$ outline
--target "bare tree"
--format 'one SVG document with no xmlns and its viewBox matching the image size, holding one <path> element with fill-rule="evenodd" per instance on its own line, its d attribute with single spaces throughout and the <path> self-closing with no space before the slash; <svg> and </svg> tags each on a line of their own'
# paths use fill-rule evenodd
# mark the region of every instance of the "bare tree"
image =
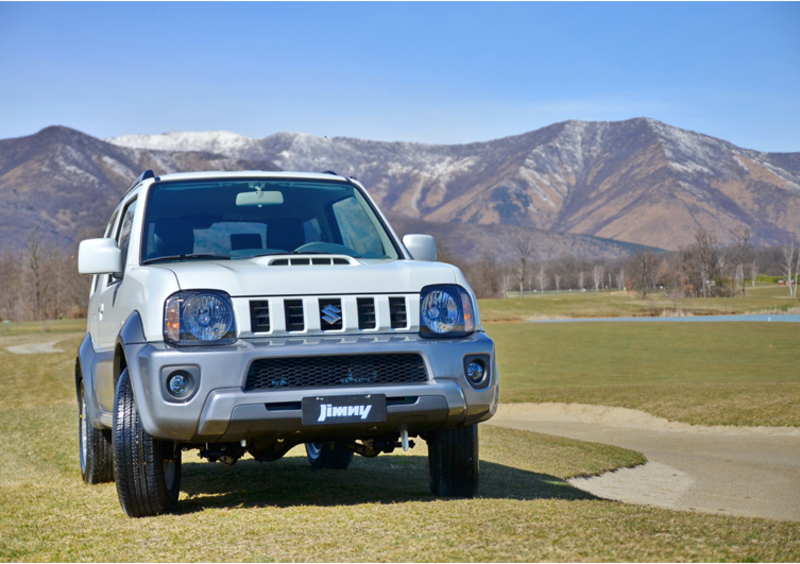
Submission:
<svg viewBox="0 0 800 564">
<path fill-rule="evenodd" d="M 24 300 L 23 294 L 24 280 L 24 263 L 22 254 L 5 250 L 0 257 L 0 319 L 16 322 L 22 321 Z"/>
<path fill-rule="evenodd" d="M 752 287 L 755 287 L 758 269 L 757 266 L 757 261 L 753 260 L 751 268 L 751 275 Z"/>
<path fill-rule="evenodd" d="M 41 240 L 32 235 L 28 239 L 26 251 L 27 251 L 28 266 L 31 282 L 31 288 L 33 296 L 33 306 L 34 320 L 40 320 L 42 312 L 42 302 L 48 291 L 48 278 L 45 274 L 45 269 L 44 265 L 45 259 Z"/>
<path fill-rule="evenodd" d="M 695 234 L 695 248 L 699 264 L 702 284 L 702 296 L 706 298 L 708 294 L 707 289 L 711 280 L 719 274 L 722 258 L 720 251 L 719 244 L 715 236 L 705 229 L 699 228 Z"/>
<path fill-rule="evenodd" d="M 734 287 L 737 280 L 741 283 L 741 287 L 742 297 L 745 298 L 745 285 L 744 264 L 753 259 L 753 248 L 750 241 L 752 237 L 752 232 L 750 228 L 746 226 L 740 226 L 735 228 L 732 232 L 733 245 L 731 251 L 731 258 L 735 266 L 734 283 Z"/>
<path fill-rule="evenodd" d="M 584 288 L 584 273 L 582 270 L 579 272 L 578 279 L 578 288 L 582 291 Z"/>
<path fill-rule="evenodd" d="M 477 296 L 482 298 L 485 297 L 496 297 L 502 289 L 500 277 L 501 273 L 501 269 L 498 263 L 496 253 L 492 250 L 483 253 L 477 261 L 465 265 L 465 274 Z"/>
<path fill-rule="evenodd" d="M 632 265 L 634 274 L 643 298 L 647 296 L 649 289 L 654 288 L 656 279 L 656 273 L 660 263 L 660 258 L 649 248 L 647 251 L 637 253 L 632 259 Z"/>
<path fill-rule="evenodd" d="M 596 292 L 599 291 L 601 285 L 603 280 L 604 270 L 603 266 L 599 264 L 595 264 L 592 270 L 595 287 Z"/>
<path fill-rule="evenodd" d="M 627 280 L 624 268 L 621 268 L 616 277 L 617 288 L 621 289 L 625 289 L 626 287 L 626 280 Z"/>
<path fill-rule="evenodd" d="M 559 292 L 560 290 L 560 280 L 561 276 L 558 274 L 554 274 L 554 278 L 556 287 L 556 291 Z"/>
<path fill-rule="evenodd" d="M 527 268 L 527 262 L 531 255 L 533 250 L 533 242 L 530 234 L 518 236 L 515 241 L 515 248 L 517 251 L 517 255 L 519 262 L 518 276 L 520 297 L 524 297 L 524 281 L 526 280 Z"/>
<path fill-rule="evenodd" d="M 800 277 L 800 247 L 797 250 L 797 255 L 795 259 L 794 268 L 794 296 L 797 297 L 797 287 L 798 277 Z"/>
<path fill-rule="evenodd" d="M 543 293 L 549 284 L 549 278 L 545 269 L 544 265 L 540 265 L 539 270 L 536 277 L 539 288 Z"/>
<path fill-rule="evenodd" d="M 712 234 L 701 228 L 696 231 L 694 243 L 679 249 L 677 264 L 680 270 L 677 277 L 683 281 L 682 285 L 686 288 L 693 291 L 696 296 L 708 297 L 711 281 L 719 275 L 724 262 L 718 242 Z"/>
<path fill-rule="evenodd" d="M 782 247 L 784 261 L 783 262 L 783 267 L 790 293 L 790 297 L 794 297 L 796 294 L 796 279 L 797 275 L 796 270 L 800 262 L 800 259 L 797 258 L 798 250 L 796 245 L 794 239 L 788 239 Z"/>
</svg>

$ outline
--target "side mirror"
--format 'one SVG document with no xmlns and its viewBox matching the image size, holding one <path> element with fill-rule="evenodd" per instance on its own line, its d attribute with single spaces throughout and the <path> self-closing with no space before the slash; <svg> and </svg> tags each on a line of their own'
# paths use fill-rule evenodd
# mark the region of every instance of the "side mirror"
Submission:
<svg viewBox="0 0 800 564">
<path fill-rule="evenodd" d="M 411 254 L 415 260 L 428 261 L 436 261 L 437 257 L 436 245 L 433 237 L 429 235 L 415 234 L 410 234 L 403 237 L 403 243 Z"/>
<path fill-rule="evenodd" d="M 86 239 L 80 243 L 78 257 L 78 269 L 80 274 L 106 274 L 122 272 L 122 253 L 117 244 L 116 240 L 111 238 Z"/>
</svg>

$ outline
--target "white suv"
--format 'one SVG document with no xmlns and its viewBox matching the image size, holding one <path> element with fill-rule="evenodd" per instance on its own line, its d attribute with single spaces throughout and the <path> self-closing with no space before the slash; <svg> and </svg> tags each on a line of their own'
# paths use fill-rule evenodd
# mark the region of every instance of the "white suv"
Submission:
<svg viewBox="0 0 800 564">
<path fill-rule="evenodd" d="M 137 517 L 171 511 L 177 507 L 182 450 L 197 449 L 206 459 L 231 464 L 247 453 L 259 461 L 276 461 L 295 445 L 304 443 L 313 468 L 346 469 L 354 453 L 369 457 L 414 445 L 409 437 L 421 436 L 428 443 L 431 489 L 436 496 L 472 497 L 478 486 L 478 423 L 489 419 L 497 409 L 498 385 L 494 346 L 481 327 L 475 296 L 459 269 L 436 261 L 435 242 L 427 235 L 408 235 L 400 241 L 363 187 L 354 180 L 331 173 L 245 172 L 180 173 L 157 177 L 147 170 L 123 196 L 102 238 L 82 241 L 79 254 L 79 272 L 94 275 L 89 305 L 88 334 L 79 348 L 75 374 L 80 414 L 80 455 L 83 478 L 88 483 L 116 480 L 121 505 L 128 515 Z"/>
</svg>

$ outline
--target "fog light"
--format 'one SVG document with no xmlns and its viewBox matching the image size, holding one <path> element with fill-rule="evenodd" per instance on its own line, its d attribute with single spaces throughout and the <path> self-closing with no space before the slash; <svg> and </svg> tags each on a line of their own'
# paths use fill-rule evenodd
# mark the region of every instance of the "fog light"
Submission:
<svg viewBox="0 0 800 564">
<path fill-rule="evenodd" d="M 481 354 L 475 355 L 468 355 L 464 357 L 463 365 L 465 378 L 469 384 L 473 389 L 480 390 L 487 388 L 491 382 L 491 376 L 489 372 L 489 368 L 491 359 L 489 355 Z"/>
<path fill-rule="evenodd" d="M 184 394 L 187 392 L 189 385 L 189 381 L 186 374 L 180 372 L 176 372 L 168 378 L 168 390 L 174 395 L 179 396 Z"/>
<path fill-rule="evenodd" d="M 470 380 L 475 384 L 479 384 L 483 379 L 485 375 L 485 369 L 483 365 L 478 361 L 473 361 L 468 365 L 467 370 L 467 375 Z"/>
</svg>

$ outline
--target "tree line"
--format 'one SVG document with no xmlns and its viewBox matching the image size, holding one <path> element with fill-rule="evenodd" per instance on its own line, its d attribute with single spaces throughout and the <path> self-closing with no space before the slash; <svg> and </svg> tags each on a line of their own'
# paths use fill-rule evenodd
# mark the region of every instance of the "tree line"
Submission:
<svg viewBox="0 0 800 564">
<path fill-rule="evenodd" d="M 77 249 L 73 252 L 66 251 L 62 248 L 35 237 L 30 237 L 24 249 L 19 251 L 5 250 L 0 254 L 0 321 L 18 322 L 86 317 L 91 276 L 81 276 L 77 269 Z"/>
<path fill-rule="evenodd" d="M 791 296 L 795 296 L 800 270 L 800 245 L 793 238 L 778 246 L 756 248 L 752 242 L 752 231 L 746 227 L 733 229 L 725 245 L 714 235 L 701 227 L 694 234 L 693 241 L 675 251 L 658 252 L 649 249 L 621 258 L 590 259 L 577 256 L 565 256 L 554 260 L 538 261 L 532 259 L 535 249 L 530 238 L 521 238 L 515 241 L 516 258 L 511 261 L 500 261 L 490 250 L 472 261 L 452 254 L 448 249 L 440 249 L 440 260 L 454 264 L 462 270 L 479 297 L 499 297 L 536 292 L 622 290 L 635 291 L 644 296 L 656 290 L 674 297 L 712 297 L 745 295 L 747 286 L 753 285 L 760 274 L 785 279 Z"/>
<path fill-rule="evenodd" d="M 535 292 L 622 290 L 635 291 L 645 296 L 656 290 L 677 298 L 745 295 L 746 287 L 754 284 L 759 274 L 780 277 L 786 281 L 790 295 L 795 297 L 800 276 L 800 243 L 789 239 L 782 245 L 770 247 L 753 247 L 751 231 L 747 227 L 733 230 L 726 246 L 705 229 L 697 229 L 692 243 L 671 252 L 644 251 L 622 258 L 592 259 L 576 256 L 566 256 L 545 262 L 532 259 L 535 249 L 531 238 L 521 238 L 515 241 L 516 259 L 502 262 L 490 249 L 474 260 L 463 259 L 444 248 L 439 248 L 439 260 L 460 267 L 479 298 L 498 297 Z M 70 252 L 61 247 L 32 236 L 22 251 L 7 250 L 0 253 L 0 321 L 17 322 L 86 317 L 91 276 L 80 276 L 77 270 L 77 246 Z"/>
</svg>

